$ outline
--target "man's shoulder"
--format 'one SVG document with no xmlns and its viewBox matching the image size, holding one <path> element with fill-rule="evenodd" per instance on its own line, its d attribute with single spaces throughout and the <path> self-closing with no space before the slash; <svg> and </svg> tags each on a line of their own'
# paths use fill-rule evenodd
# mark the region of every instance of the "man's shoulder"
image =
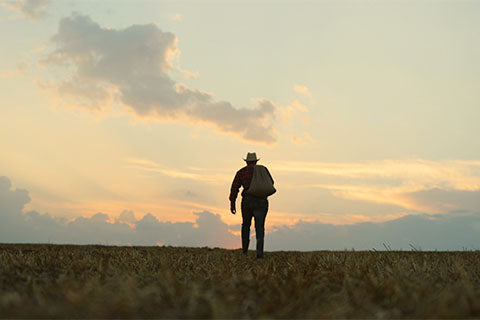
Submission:
<svg viewBox="0 0 480 320">
<path fill-rule="evenodd" d="M 238 174 L 246 170 L 247 168 L 247 166 L 245 166 L 241 168 L 237 171 L 237 175 Z"/>
<path fill-rule="evenodd" d="M 238 170 L 237 173 L 248 170 L 249 169 L 254 169 L 255 167 L 260 168 L 264 168 L 268 170 L 268 168 L 266 166 L 257 164 L 254 166 L 245 166 Z"/>
</svg>

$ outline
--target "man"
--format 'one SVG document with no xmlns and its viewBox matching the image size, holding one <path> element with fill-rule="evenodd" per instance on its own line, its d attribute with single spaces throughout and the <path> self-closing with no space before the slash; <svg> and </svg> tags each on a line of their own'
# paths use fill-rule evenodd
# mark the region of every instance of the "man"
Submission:
<svg viewBox="0 0 480 320">
<path fill-rule="evenodd" d="M 247 193 L 251 183 L 255 166 L 258 160 L 256 153 L 248 153 L 245 160 L 247 165 L 237 172 L 233 181 L 229 198 L 231 203 L 231 210 L 232 214 L 236 214 L 236 200 L 240 187 L 243 186 L 241 208 L 243 221 L 242 224 L 242 249 L 244 254 L 248 254 L 248 249 L 250 237 L 250 231 L 252 216 L 255 220 L 256 239 L 257 241 L 256 246 L 257 258 L 263 258 L 264 238 L 264 226 L 268 208 L 268 201 L 266 197 L 262 198 L 251 195 Z M 273 179 L 267 169 L 267 171 L 273 183 Z"/>
</svg>

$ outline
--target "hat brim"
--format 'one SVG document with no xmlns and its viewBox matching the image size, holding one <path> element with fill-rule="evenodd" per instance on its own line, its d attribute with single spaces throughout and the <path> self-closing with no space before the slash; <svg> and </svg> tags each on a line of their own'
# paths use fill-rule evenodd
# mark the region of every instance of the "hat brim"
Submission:
<svg viewBox="0 0 480 320">
<path fill-rule="evenodd" d="M 261 159 L 259 158 L 255 159 L 242 159 L 245 161 L 258 161 Z"/>
</svg>

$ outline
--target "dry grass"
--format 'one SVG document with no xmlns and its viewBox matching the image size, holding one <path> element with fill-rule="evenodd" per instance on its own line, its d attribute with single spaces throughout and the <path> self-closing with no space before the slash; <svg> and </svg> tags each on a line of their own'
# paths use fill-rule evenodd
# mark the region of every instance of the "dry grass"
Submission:
<svg viewBox="0 0 480 320">
<path fill-rule="evenodd" d="M 267 252 L 264 260 L 256 260 L 253 251 L 246 257 L 236 250 L 197 248 L 149 247 L 125 247 L 1 244 L 0 249 L 0 316 L 10 318 L 253 318 L 461 318 L 480 317 L 480 252 L 306 252 Z"/>
</svg>

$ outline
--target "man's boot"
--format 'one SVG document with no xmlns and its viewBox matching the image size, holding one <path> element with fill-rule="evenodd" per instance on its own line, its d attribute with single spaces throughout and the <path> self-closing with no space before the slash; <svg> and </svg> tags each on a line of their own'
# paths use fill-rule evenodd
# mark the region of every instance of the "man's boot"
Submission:
<svg viewBox="0 0 480 320">
<path fill-rule="evenodd" d="M 257 253 L 257 258 L 263 258 L 264 239 L 257 239 L 256 247 Z"/>
</svg>

